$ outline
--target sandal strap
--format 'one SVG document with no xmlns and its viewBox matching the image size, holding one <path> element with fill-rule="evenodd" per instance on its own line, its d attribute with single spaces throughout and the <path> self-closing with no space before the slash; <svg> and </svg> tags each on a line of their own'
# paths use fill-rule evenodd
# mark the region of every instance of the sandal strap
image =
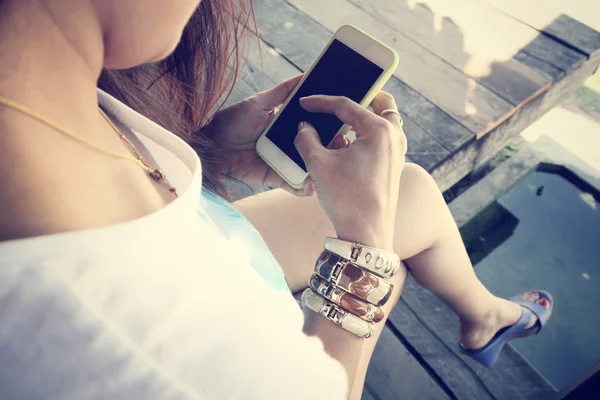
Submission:
<svg viewBox="0 0 600 400">
<path fill-rule="evenodd" d="M 521 318 L 513 325 L 508 327 L 502 331 L 498 332 L 487 344 L 480 348 L 476 349 L 471 349 L 465 348 L 461 342 L 460 346 L 460 350 L 467 355 L 484 365 L 489 366 L 493 365 L 498 358 L 502 349 L 507 342 L 514 337 L 527 336 L 534 334 L 530 329 L 525 329 L 532 317 L 532 312 L 525 308 L 523 308 Z"/>
</svg>

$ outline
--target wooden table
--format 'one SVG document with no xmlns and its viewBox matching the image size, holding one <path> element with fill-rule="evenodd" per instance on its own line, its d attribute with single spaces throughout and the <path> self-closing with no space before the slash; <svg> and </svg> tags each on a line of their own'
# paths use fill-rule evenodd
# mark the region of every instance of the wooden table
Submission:
<svg viewBox="0 0 600 400">
<path fill-rule="evenodd" d="M 569 15 L 586 13 L 579 8 L 583 1 L 546 0 L 258 0 L 257 18 L 261 32 L 263 52 L 262 60 L 254 46 L 248 59 L 248 65 L 236 87 L 232 101 L 269 87 L 308 68 L 339 25 L 350 23 L 360 27 L 393 47 L 400 55 L 400 65 L 385 89 L 394 95 L 404 119 L 409 146 L 408 157 L 431 172 L 442 190 L 446 190 L 505 145 L 508 141 L 576 90 L 596 69 L 600 61 L 600 34 Z M 457 320 L 441 303 L 409 281 L 404 291 L 401 302 L 390 318 L 370 366 L 364 399 L 433 399 L 456 398 L 464 399 L 545 398 L 553 392 L 549 385 L 509 347 L 496 368 L 486 369 L 458 355 L 456 342 Z M 600 8 L 590 0 L 587 5 L 600 13 Z"/>
</svg>

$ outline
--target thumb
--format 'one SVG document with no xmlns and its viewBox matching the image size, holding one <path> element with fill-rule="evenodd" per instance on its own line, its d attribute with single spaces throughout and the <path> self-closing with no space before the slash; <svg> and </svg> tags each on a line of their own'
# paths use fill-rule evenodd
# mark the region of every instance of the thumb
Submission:
<svg viewBox="0 0 600 400">
<path fill-rule="evenodd" d="M 314 159 L 324 154 L 327 150 L 323 145 L 319 136 L 314 127 L 307 122 L 300 122 L 298 129 L 298 133 L 295 139 L 294 143 L 297 149 L 308 168 L 314 163 Z"/>
</svg>

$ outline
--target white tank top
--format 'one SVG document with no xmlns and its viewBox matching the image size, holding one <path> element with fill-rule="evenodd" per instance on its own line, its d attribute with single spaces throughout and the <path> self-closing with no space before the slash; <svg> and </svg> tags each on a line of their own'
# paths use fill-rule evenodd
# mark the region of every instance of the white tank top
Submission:
<svg viewBox="0 0 600 400">
<path fill-rule="evenodd" d="M 112 116 L 131 128 L 178 189 L 180 197 L 159 211 L 133 221 L 104 228 L 62 233 L 0 243 L 0 399 L 128 399 L 341 399 L 347 397 L 347 378 L 341 365 L 325 353 L 321 340 L 302 333 L 303 316 L 293 296 L 264 277 L 279 274 L 270 266 L 263 270 L 252 266 L 247 243 L 227 233 L 214 219 L 201 198 L 202 184 L 200 160 L 192 148 L 180 139 L 103 92 L 99 92 L 99 102 Z"/>
</svg>

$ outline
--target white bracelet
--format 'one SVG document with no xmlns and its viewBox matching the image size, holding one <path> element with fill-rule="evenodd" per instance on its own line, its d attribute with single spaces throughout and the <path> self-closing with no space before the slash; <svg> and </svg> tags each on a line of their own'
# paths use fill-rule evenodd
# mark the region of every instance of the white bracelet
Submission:
<svg viewBox="0 0 600 400">
<path fill-rule="evenodd" d="M 371 337 L 374 329 L 372 324 L 349 312 L 317 294 L 310 288 L 306 288 L 302 295 L 302 304 L 306 306 L 314 312 L 322 315 L 327 319 L 332 322 L 357 336 L 365 339 Z"/>
<path fill-rule="evenodd" d="M 391 278 L 399 271 L 401 263 L 399 256 L 397 254 L 367 246 L 338 239 L 339 238 L 327 237 L 324 244 L 324 248 L 332 253 L 336 254 L 369 271 L 383 278 Z"/>
</svg>

